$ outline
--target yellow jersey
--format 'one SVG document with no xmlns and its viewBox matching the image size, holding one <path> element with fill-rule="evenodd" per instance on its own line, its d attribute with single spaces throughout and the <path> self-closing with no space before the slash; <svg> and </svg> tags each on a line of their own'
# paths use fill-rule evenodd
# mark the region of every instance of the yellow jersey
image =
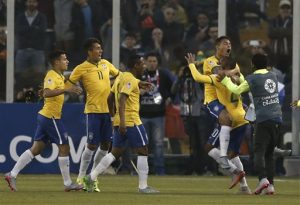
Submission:
<svg viewBox="0 0 300 205">
<path fill-rule="evenodd" d="M 119 101 L 120 93 L 126 94 L 128 97 L 126 101 L 125 110 L 125 126 L 131 127 L 135 125 L 139 125 L 142 124 L 139 114 L 140 104 L 140 94 L 139 85 L 138 87 L 139 80 L 134 77 L 131 72 L 123 72 L 115 81 L 115 82 L 111 90 L 114 94 L 115 98 L 116 109 L 116 113 L 114 116 L 114 126 L 119 126 L 120 124 L 119 107 Z"/>
<path fill-rule="evenodd" d="M 62 109 L 64 101 L 64 94 L 63 94 L 53 97 L 49 97 L 44 99 L 44 104 L 43 108 L 38 113 L 48 118 L 52 118 L 59 119 L 61 118 Z M 52 90 L 57 89 L 64 89 L 64 81 L 65 79 L 63 75 L 53 70 L 49 70 L 51 71 L 48 71 L 44 79 L 44 83 L 43 88 Z"/>
<path fill-rule="evenodd" d="M 213 73 L 213 69 L 219 66 L 219 60 L 216 56 L 212 56 L 204 60 L 203 67 L 203 71 L 204 75 L 212 75 Z M 204 87 L 204 94 L 205 98 L 204 100 L 204 104 L 207 104 L 217 99 L 217 95 L 215 87 L 211 84 L 205 84 Z M 236 68 L 239 72 L 239 67 L 240 66 L 236 65 Z"/>
<path fill-rule="evenodd" d="M 204 60 L 203 67 L 203 71 L 204 75 L 211 75 L 212 73 L 213 68 L 219 66 L 219 59 L 218 59 L 214 56 L 212 56 Z M 207 104 L 217 99 L 217 96 L 215 87 L 211 84 L 209 84 L 205 83 L 204 88 L 204 95 L 205 99 L 204 100 L 204 104 Z"/>
<path fill-rule="evenodd" d="M 108 113 L 109 111 L 107 101 L 110 91 L 111 86 L 110 85 L 110 74 L 114 77 L 119 74 L 119 70 L 114 67 L 111 63 L 104 59 L 101 59 L 97 64 L 93 64 L 87 61 L 84 62 L 76 67 L 72 72 L 69 79 L 71 83 L 75 84 L 79 81 L 81 81 L 86 92 L 86 100 L 84 113 Z"/>
<path fill-rule="evenodd" d="M 209 84 L 215 88 L 217 98 L 221 104 L 223 104 L 230 115 L 232 119 L 232 128 L 235 128 L 245 124 L 249 123 L 248 121 L 244 119 L 245 113 L 240 95 L 237 95 L 228 90 L 222 83 L 217 81 L 216 76 L 217 75 L 204 75 L 200 73 L 199 73 L 194 64 L 189 64 L 189 67 L 191 71 L 193 77 L 195 81 L 202 83 Z M 241 76 L 243 78 L 242 73 Z"/>
</svg>

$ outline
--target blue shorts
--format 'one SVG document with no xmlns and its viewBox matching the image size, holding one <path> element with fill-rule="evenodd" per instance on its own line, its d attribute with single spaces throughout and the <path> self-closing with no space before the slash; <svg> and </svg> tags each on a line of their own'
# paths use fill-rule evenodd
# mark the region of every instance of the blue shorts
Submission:
<svg viewBox="0 0 300 205">
<path fill-rule="evenodd" d="M 240 148 L 241 142 L 242 144 L 243 139 L 250 128 L 250 126 L 249 124 L 245 124 L 234 129 L 230 132 L 230 140 L 228 148 L 228 151 L 232 151 L 236 154 L 239 154 Z M 207 144 L 213 145 L 215 147 L 219 147 L 219 139 L 220 125 L 217 126 L 219 127 L 216 127 L 210 136 L 207 142 Z"/>
<path fill-rule="evenodd" d="M 207 107 L 210 113 L 214 118 L 218 119 L 220 114 L 222 111 L 223 110 L 225 109 L 225 106 L 220 103 L 219 100 L 215 100 L 213 101 L 208 104 L 207 103 Z"/>
<path fill-rule="evenodd" d="M 37 128 L 34 137 L 34 141 L 39 141 L 41 140 L 47 144 L 48 143 L 54 143 L 58 145 L 67 144 L 68 144 L 68 136 L 61 119 L 56 119 L 52 118 L 52 119 L 46 117 L 40 114 L 38 114 L 37 119 Z"/>
<path fill-rule="evenodd" d="M 106 113 L 88 113 L 87 115 L 86 113 L 86 118 L 87 138 L 87 142 L 88 144 L 99 145 L 101 141 L 102 142 L 111 141 L 112 139 L 112 126 L 110 114 Z"/>
<path fill-rule="evenodd" d="M 113 143 L 113 147 L 117 147 L 121 148 L 125 146 L 126 146 L 126 140 L 128 140 L 132 148 L 137 148 L 142 147 L 146 145 L 148 145 L 148 137 L 146 133 L 146 131 L 143 125 L 143 124 L 139 125 L 136 125 L 132 127 L 126 127 L 127 130 L 124 136 L 121 136 L 119 132 L 119 128 L 118 126 L 114 127 Z"/>
</svg>

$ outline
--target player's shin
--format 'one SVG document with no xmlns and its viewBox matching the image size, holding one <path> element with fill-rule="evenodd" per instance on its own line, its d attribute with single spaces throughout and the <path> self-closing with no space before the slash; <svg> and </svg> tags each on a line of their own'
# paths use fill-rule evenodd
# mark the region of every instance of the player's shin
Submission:
<svg viewBox="0 0 300 205">
<path fill-rule="evenodd" d="M 91 173 L 90 175 L 93 182 L 94 181 L 96 180 L 98 175 L 104 172 L 111 164 L 116 159 L 112 153 L 108 153 L 110 154 L 105 155 L 100 162 L 96 167 Z"/>
<path fill-rule="evenodd" d="M 146 189 L 144 188 L 148 187 L 147 182 L 149 169 L 148 162 L 148 156 L 138 156 L 137 159 L 137 166 L 139 178 L 139 189 Z"/>
</svg>

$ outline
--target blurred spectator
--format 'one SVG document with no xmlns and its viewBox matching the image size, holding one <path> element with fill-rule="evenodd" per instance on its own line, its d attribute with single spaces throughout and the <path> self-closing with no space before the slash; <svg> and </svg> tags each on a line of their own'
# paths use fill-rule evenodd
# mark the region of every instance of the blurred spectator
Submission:
<svg viewBox="0 0 300 205">
<path fill-rule="evenodd" d="M 24 87 L 33 86 L 35 89 L 42 81 L 45 70 L 45 56 L 44 51 L 46 40 L 46 35 L 47 21 L 46 16 L 37 10 L 38 6 L 38 0 L 26 0 L 26 8 L 25 12 L 18 14 L 15 25 L 16 37 L 17 45 L 18 45 L 16 53 L 15 62 L 16 84 L 16 88 L 17 90 Z"/>
<path fill-rule="evenodd" d="M 145 53 L 141 50 L 141 46 L 142 45 L 138 44 L 136 36 L 134 33 L 127 33 L 125 36 L 125 38 L 121 45 L 120 52 L 120 61 L 125 65 L 127 65 L 127 60 L 128 62 L 129 57 L 135 54 L 142 56 Z"/>
<path fill-rule="evenodd" d="M 45 53 L 47 57 L 51 50 L 52 51 L 53 51 L 55 43 L 54 25 L 55 21 L 54 14 L 54 5 L 53 0 L 41 0 L 43 1 L 39 1 L 38 8 L 38 10 L 42 13 L 46 15 L 47 21 L 46 37 L 45 48 Z"/>
<path fill-rule="evenodd" d="M 252 73 L 252 69 L 251 60 L 254 55 L 258 53 L 262 54 L 266 54 L 267 52 L 266 42 L 262 40 L 258 39 L 252 39 L 250 40 L 244 41 L 242 44 L 242 48 L 239 53 L 241 54 L 238 56 L 239 65 L 243 74 L 246 75 Z"/>
<path fill-rule="evenodd" d="M 184 60 L 184 46 L 182 43 L 184 32 L 184 28 L 183 24 L 181 24 L 175 21 L 175 10 L 171 7 L 165 7 L 163 10 L 164 17 L 164 21 L 157 27 L 160 27 L 163 32 L 163 46 L 164 44 L 166 54 L 168 54 L 164 56 L 167 57 L 168 68 L 173 70 L 178 68 Z M 169 57 L 166 56 L 169 54 Z"/>
<path fill-rule="evenodd" d="M 187 14 L 190 20 L 190 21 L 194 20 L 200 11 L 205 11 L 205 12 L 209 17 L 214 19 L 217 18 L 217 9 L 215 8 L 218 8 L 218 0 L 200 0 L 202 1 L 196 0 L 183 0 L 185 1 L 181 1 L 181 2 L 184 6 L 188 12 Z"/>
<path fill-rule="evenodd" d="M 82 48 L 83 44 L 85 40 L 92 37 L 100 39 L 100 28 L 108 18 L 104 17 L 103 16 L 104 9 L 99 1 L 95 0 L 75 0 L 72 8 L 70 28 L 74 35 L 74 49 L 70 57 L 70 62 L 75 65 L 81 63 L 85 58 L 85 54 Z M 108 10 L 109 8 L 105 8 Z"/>
<path fill-rule="evenodd" d="M 100 33 L 101 38 L 102 42 L 102 47 L 104 51 L 103 52 L 103 58 L 111 61 L 112 59 L 112 19 L 110 18 L 101 26 Z M 122 24 L 121 23 L 120 30 L 120 39 L 124 39 L 123 38 L 127 32 L 124 29 Z"/>
<path fill-rule="evenodd" d="M 196 18 L 196 20 L 187 31 L 186 35 L 185 40 L 190 51 L 194 53 L 195 52 L 198 50 L 199 45 L 205 41 L 209 39 L 208 31 L 209 27 L 209 19 L 207 14 L 203 12 L 199 12 Z"/>
<path fill-rule="evenodd" d="M 163 42 L 163 31 L 159 28 L 157 27 L 152 30 L 152 37 L 148 47 L 145 48 L 146 51 L 153 51 L 159 54 L 161 61 L 161 66 L 165 68 L 168 68 L 168 62 L 170 58 L 170 54 L 168 50 L 166 48 Z"/>
<path fill-rule="evenodd" d="M 145 58 L 147 66 L 146 71 L 142 78 L 142 80 L 152 83 L 154 85 L 154 89 L 141 95 L 140 102 L 141 102 L 140 113 L 141 119 L 143 123 L 147 133 L 149 137 L 149 147 L 151 151 L 154 155 L 154 163 L 155 173 L 158 175 L 165 175 L 164 152 L 164 123 L 165 109 L 167 104 L 168 106 L 171 102 L 171 88 L 173 81 L 169 72 L 167 70 L 159 68 L 159 61 L 157 53 L 148 53 Z"/>
<path fill-rule="evenodd" d="M 218 28 L 217 24 L 210 24 L 208 28 L 208 34 L 209 38 L 201 44 L 200 45 L 198 49 L 199 50 L 203 51 L 204 55 L 207 57 L 214 55 L 215 51 L 215 42 L 218 37 Z"/>
<path fill-rule="evenodd" d="M 54 6 L 55 22 L 54 27 L 56 44 L 56 48 L 64 50 L 68 53 L 70 53 L 72 46 L 74 38 L 74 34 L 70 29 L 71 17 L 71 13 L 73 5 L 74 0 L 54 0 Z"/>
<path fill-rule="evenodd" d="M 32 103 L 37 102 L 38 98 L 38 97 L 33 87 L 28 87 L 30 88 L 24 88 L 20 91 L 17 93 L 15 102 L 19 102 Z"/>
<path fill-rule="evenodd" d="M 3 101 L 5 101 L 6 79 L 6 59 L 7 55 L 6 40 L 6 27 L 0 27 L 0 102 Z"/>
<path fill-rule="evenodd" d="M 163 15 L 160 8 L 156 6 L 156 0 L 140 0 L 139 3 L 139 11 L 138 9 L 139 15 L 139 23 L 141 34 L 141 39 L 142 45 L 147 46 L 151 38 L 151 34 L 152 30 L 160 24 L 163 20 Z"/>
<path fill-rule="evenodd" d="M 181 0 L 167 0 L 166 6 L 167 5 L 175 9 L 175 21 L 186 26 L 188 23 L 188 19 L 185 8 L 178 2 Z"/>
<path fill-rule="evenodd" d="M 270 61 L 275 63 L 275 67 L 280 70 L 284 73 L 288 73 L 291 72 L 292 54 L 292 35 L 293 19 L 291 13 L 291 2 L 288 0 L 281 0 L 279 4 L 279 15 L 272 19 L 269 25 L 269 31 L 268 35 L 269 35 L 271 41 L 272 61 Z"/>
<path fill-rule="evenodd" d="M 138 5 L 138 1 L 136 0 L 121 0 L 121 12 L 122 24 L 124 25 L 124 29 L 128 31 L 133 31 L 135 32 L 139 30 L 139 20 Z"/>
<path fill-rule="evenodd" d="M 181 24 L 175 21 L 175 12 L 174 8 L 170 7 L 166 7 L 163 11 L 164 16 L 164 20 L 159 26 L 162 30 L 164 34 L 163 39 L 165 45 L 168 49 L 172 49 L 176 47 L 180 44 L 182 43 L 184 31 L 184 27 L 183 24 Z"/>
<path fill-rule="evenodd" d="M 178 78 L 173 85 L 172 89 L 172 93 L 177 95 L 179 98 L 180 112 L 184 122 L 186 132 L 189 137 L 190 147 L 190 158 L 187 169 L 186 174 L 190 174 L 195 173 L 200 175 L 205 173 L 205 169 L 209 169 L 210 171 L 214 171 L 213 167 L 209 165 L 208 160 L 212 163 L 212 159 L 211 161 L 205 152 L 204 146 L 214 125 L 214 120 L 210 116 L 203 102 L 204 98 L 203 86 L 193 80 L 191 73 L 188 67 L 182 67 L 178 75 Z M 197 59 L 200 61 L 202 59 Z"/>
<path fill-rule="evenodd" d="M 6 8 L 7 6 L 6 0 L 0 0 L 0 26 L 6 26 L 7 10 Z"/>
</svg>

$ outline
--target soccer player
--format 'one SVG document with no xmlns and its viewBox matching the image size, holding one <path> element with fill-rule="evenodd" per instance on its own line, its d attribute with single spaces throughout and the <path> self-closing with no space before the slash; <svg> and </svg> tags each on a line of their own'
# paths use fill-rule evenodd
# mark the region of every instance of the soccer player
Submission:
<svg viewBox="0 0 300 205">
<path fill-rule="evenodd" d="M 243 166 L 238 155 L 239 153 L 240 145 L 250 123 L 244 119 L 245 112 L 243 108 L 242 103 L 240 96 L 234 95 L 221 84 L 217 79 L 217 75 L 204 75 L 198 72 L 195 66 L 195 56 L 189 53 L 185 57 L 189 65 L 194 80 L 201 83 L 210 84 L 215 86 L 216 94 L 218 101 L 224 105 L 226 110 L 227 110 L 232 118 L 232 124 L 229 126 L 233 128 L 230 133 L 229 154 L 232 160 L 228 161 L 229 166 L 228 170 L 233 176 L 233 180 L 229 188 L 233 188 L 239 181 L 241 182 L 240 193 L 250 194 L 251 192 L 247 184 L 245 177 L 245 173 L 243 170 Z M 217 147 L 221 142 L 218 129 L 213 131 L 213 132 L 207 143 L 206 148 L 209 156 L 210 156 L 218 162 L 218 164 L 221 164 L 221 157 L 222 159 L 221 151 Z M 227 69 L 228 67 L 233 68 L 236 66 L 236 62 L 232 63 L 229 57 L 225 56 L 220 59 L 222 67 L 217 69 Z M 228 70 L 227 70 L 227 72 L 233 72 Z"/>
<path fill-rule="evenodd" d="M 133 149 L 134 148 L 137 153 L 137 166 L 139 179 L 138 192 L 147 194 L 154 193 L 158 193 L 158 191 L 152 188 L 147 185 L 148 171 L 149 170 L 148 163 L 148 138 L 144 127 L 140 119 L 139 113 L 140 103 L 140 96 L 139 81 L 137 78 L 141 77 L 145 68 L 145 64 L 143 59 L 136 55 L 134 55 L 129 58 L 127 66 L 128 71 L 123 73 L 122 75 L 117 78 L 111 90 L 114 95 L 116 111 L 114 118 L 114 130 L 112 151 L 104 157 L 94 170 L 88 175 L 83 178 L 88 191 L 93 191 L 93 181 L 96 180 L 98 175 L 102 173 L 111 163 L 121 156 L 124 151 L 126 144 L 127 139 Z"/>
<path fill-rule="evenodd" d="M 11 171 L 5 175 L 5 179 L 12 191 L 17 191 L 16 180 L 18 174 L 27 164 L 31 162 L 33 158 L 41 153 L 49 141 L 52 143 L 56 143 L 59 149 L 59 154 L 58 161 L 62 176 L 65 188 L 64 191 L 79 190 L 83 188 L 83 186 L 72 182 L 69 170 L 69 156 L 70 148 L 68 142 L 68 135 L 61 120 L 61 116 L 64 99 L 64 93 L 66 92 L 78 94 L 82 91 L 80 87 L 74 86 L 65 89 L 64 81 L 65 79 L 63 73 L 67 68 L 69 62 L 64 51 L 53 51 L 49 57 L 52 68 L 46 75 L 44 82 L 43 92 L 44 102 L 44 106 L 39 112 L 37 118 L 37 126 L 34 138 L 34 142 L 31 148 L 26 150 L 20 157 Z"/>
<path fill-rule="evenodd" d="M 94 38 L 90 38 L 85 41 L 84 48 L 87 54 L 87 60 L 76 67 L 72 72 L 67 83 L 67 85 L 75 84 L 80 81 L 81 82 L 86 93 L 86 100 L 84 113 L 86 114 L 87 144 L 81 156 L 80 168 L 77 180 L 78 184 L 83 184 L 83 178 L 86 174 L 87 169 L 93 156 L 95 151 L 98 147 L 101 144 L 94 157 L 93 170 L 95 167 L 108 152 L 111 143 L 112 133 L 111 117 L 109 113 L 108 104 L 107 100 L 110 92 L 110 75 L 115 77 L 119 74 L 119 70 L 114 67 L 111 63 L 106 60 L 101 58 L 103 52 L 100 41 Z M 96 181 L 94 187 L 94 191 L 101 192 Z"/>
<path fill-rule="evenodd" d="M 272 72 L 267 69 L 267 56 L 263 54 L 255 54 L 252 59 L 252 64 L 254 72 L 246 77 L 246 80 L 238 86 L 231 82 L 230 78 L 226 77 L 221 81 L 229 90 L 238 95 L 244 92 L 252 91 L 256 117 L 254 139 L 254 166 L 258 174 L 259 183 L 255 190 L 254 194 L 261 194 L 262 192 L 266 194 L 275 194 L 274 183 L 274 158 L 273 160 L 274 149 L 277 143 L 280 131 L 280 127 L 282 122 L 282 114 L 278 96 L 278 81 L 275 73 Z"/>
<path fill-rule="evenodd" d="M 227 169 L 230 167 L 228 163 L 227 150 L 229 142 L 230 136 L 230 132 L 232 128 L 231 125 L 231 117 L 225 107 L 225 106 L 220 103 L 217 97 L 216 90 L 215 86 L 209 83 L 205 83 L 204 88 L 205 86 L 204 94 L 205 92 L 205 97 L 204 102 L 207 106 L 207 107 L 214 118 L 217 118 L 221 128 L 220 131 L 220 155 L 221 153 L 220 163 L 221 167 Z M 222 37 L 217 38 L 215 44 L 216 42 L 216 51 L 215 55 L 208 58 L 204 60 L 203 71 L 205 75 L 210 75 L 216 73 L 218 69 L 220 59 L 225 56 L 229 56 L 231 52 L 231 43 L 229 37 L 225 36 L 220 36 Z M 239 72 L 239 68 L 236 64 L 236 68 L 229 73 L 228 74 L 232 75 Z"/>
</svg>

